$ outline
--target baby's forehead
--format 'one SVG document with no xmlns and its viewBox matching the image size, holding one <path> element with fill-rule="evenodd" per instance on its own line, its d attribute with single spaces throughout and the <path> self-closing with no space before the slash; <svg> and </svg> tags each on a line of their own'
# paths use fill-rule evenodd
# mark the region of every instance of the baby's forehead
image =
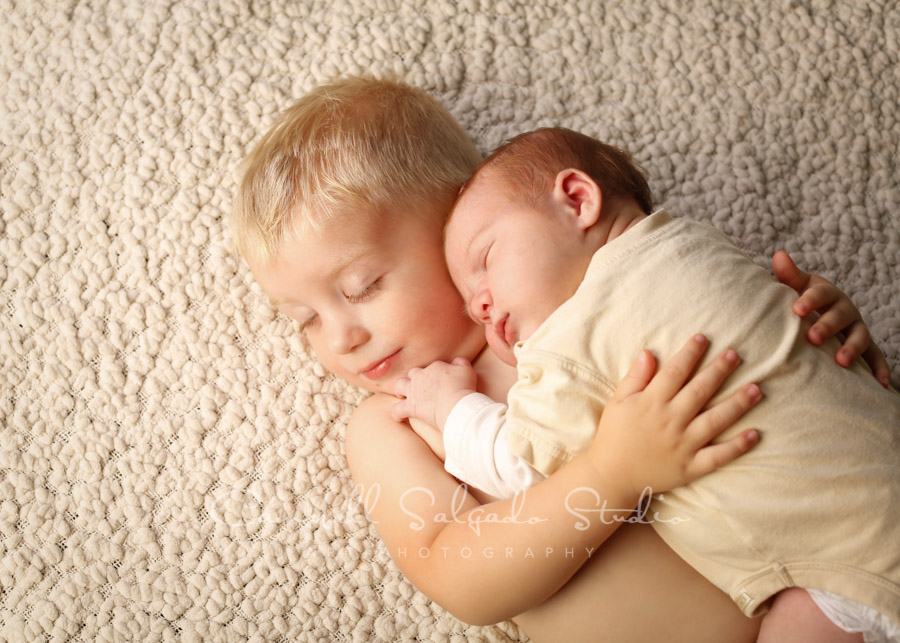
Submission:
<svg viewBox="0 0 900 643">
<path fill-rule="evenodd" d="M 448 229 L 450 226 L 470 228 L 478 224 L 480 220 L 490 215 L 493 206 L 502 202 L 509 200 L 509 186 L 501 177 L 495 176 L 495 173 L 482 173 L 473 178 L 459 197 L 456 202 L 446 226 Z M 454 225 L 454 218 L 458 221 Z"/>
<path fill-rule="evenodd" d="M 477 197 L 482 197 L 486 194 L 509 190 L 509 184 L 505 177 L 504 173 L 497 168 L 490 166 L 486 166 L 478 169 L 476 171 L 461 191 L 460 196 L 460 201 L 464 196 Z"/>
</svg>

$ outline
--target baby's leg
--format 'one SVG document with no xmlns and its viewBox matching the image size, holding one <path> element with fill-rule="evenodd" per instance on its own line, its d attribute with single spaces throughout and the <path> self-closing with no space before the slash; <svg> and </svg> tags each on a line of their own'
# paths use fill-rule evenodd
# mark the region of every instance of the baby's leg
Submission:
<svg viewBox="0 0 900 643">
<path fill-rule="evenodd" d="M 863 643 L 863 636 L 859 633 L 847 633 L 830 620 L 815 603 L 804 588 L 791 588 L 779 592 L 775 597 L 771 609 L 763 618 L 757 643 Z"/>
</svg>

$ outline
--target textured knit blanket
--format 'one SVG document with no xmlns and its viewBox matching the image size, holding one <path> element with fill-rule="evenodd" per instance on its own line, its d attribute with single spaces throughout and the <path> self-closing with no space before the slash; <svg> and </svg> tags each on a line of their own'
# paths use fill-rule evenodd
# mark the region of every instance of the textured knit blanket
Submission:
<svg viewBox="0 0 900 643">
<path fill-rule="evenodd" d="M 900 382 L 900 122 L 900 8 L 891 0 L 740 1 L 354 0 L 87 0 L 0 1 L 0 593 L 0 640 L 502 641 L 525 639 L 512 623 L 478 629 L 459 622 L 406 581 L 356 503 L 342 447 L 346 422 L 366 394 L 329 375 L 315 360 L 294 323 L 276 313 L 232 252 L 228 216 L 240 161 L 281 110 L 315 85 L 345 73 L 392 74 L 433 93 L 459 118 L 484 152 L 524 129 L 561 124 L 628 148 L 649 172 L 657 203 L 676 215 L 711 221 L 765 266 L 775 249 L 787 248 L 801 266 L 829 277 L 853 295 Z"/>
</svg>

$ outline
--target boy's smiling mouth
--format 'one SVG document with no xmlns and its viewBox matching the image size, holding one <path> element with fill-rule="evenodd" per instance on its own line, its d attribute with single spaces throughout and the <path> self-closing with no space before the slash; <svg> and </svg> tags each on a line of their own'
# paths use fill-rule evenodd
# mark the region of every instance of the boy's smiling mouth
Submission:
<svg viewBox="0 0 900 643">
<path fill-rule="evenodd" d="M 401 349 L 398 350 L 384 358 L 372 364 L 359 373 L 370 380 L 377 380 L 384 376 L 392 367 Z"/>
</svg>

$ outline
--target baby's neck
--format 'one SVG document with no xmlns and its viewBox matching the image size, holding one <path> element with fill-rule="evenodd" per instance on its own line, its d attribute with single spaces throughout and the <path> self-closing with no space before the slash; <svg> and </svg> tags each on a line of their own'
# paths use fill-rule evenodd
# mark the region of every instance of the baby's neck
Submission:
<svg viewBox="0 0 900 643">
<path fill-rule="evenodd" d="M 600 218 L 590 231 L 591 249 L 595 251 L 623 234 L 647 216 L 641 209 L 636 202 L 630 199 L 616 201 L 607 204 Z"/>
</svg>

